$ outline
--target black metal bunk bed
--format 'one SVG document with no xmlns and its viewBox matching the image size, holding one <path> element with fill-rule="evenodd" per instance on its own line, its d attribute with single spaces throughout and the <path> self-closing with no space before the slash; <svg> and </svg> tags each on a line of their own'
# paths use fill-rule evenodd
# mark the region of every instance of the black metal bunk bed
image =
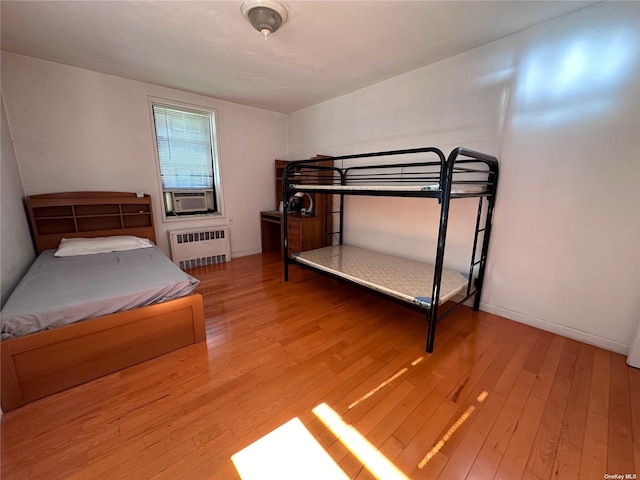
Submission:
<svg viewBox="0 0 640 480">
<path fill-rule="evenodd" d="M 473 309 L 478 311 L 484 277 L 499 170 L 496 157 L 461 147 L 453 149 L 447 158 L 439 148 L 421 148 L 329 157 L 320 162 L 316 159 L 289 162 L 283 172 L 283 204 L 284 280 L 288 281 L 289 265 L 296 264 L 378 292 L 425 312 L 428 323 L 426 351 L 432 353 L 434 346 L 436 323 L 451 313 L 459 306 L 474 296 Z M 343 245 L 344 209 L 345 195 L 366 195 L 396 197 L 432 198 L 438 200 L 440 207 L 439 231 L 434 266 Z M 298 192 L 323 195 L 327 202 L 326 215 L 327 247 L 306 252 L 289 252 L 287 214 L 290 199 Z M 450 200 L 459 198 L 478 198 L 478 206 L 469 271 L 462 274 L 444 268 L 444 260 Z M 442 314 L 438 312 L 439 305 L 456 296 L 458 300 Z M 381 279 L 374 277 L 380 271 L 390 274 Z M 338 215 L 338 222 L 332 221 L 331 215 Z"/>
</svg>

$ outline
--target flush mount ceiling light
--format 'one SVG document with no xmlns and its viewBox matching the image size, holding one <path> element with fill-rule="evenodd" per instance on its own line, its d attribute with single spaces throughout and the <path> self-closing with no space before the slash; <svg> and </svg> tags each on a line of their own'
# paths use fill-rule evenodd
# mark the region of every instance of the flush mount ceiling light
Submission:
<svg viewBox="0 0 640 480">
<path fill-rule="evenodd" d="M 265 39 L 271 34 L 277 31 L 280 27 L 287 19 L 287 12 L 284 6 L 280 3 L 274 0 L 245 0 L 242 4 L 241 9 L 242 13 L 256 30 L 263 34 Z"/>
</svg>

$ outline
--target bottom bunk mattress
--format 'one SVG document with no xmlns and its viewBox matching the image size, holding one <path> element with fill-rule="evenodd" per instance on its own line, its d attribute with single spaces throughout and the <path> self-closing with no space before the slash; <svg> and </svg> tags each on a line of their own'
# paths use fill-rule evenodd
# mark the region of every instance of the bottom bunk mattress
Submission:
<svg viewBox="0 0 640 480">
<path fill-rule="evenodd" d="M 55 250 L 45 250 L 36 260 L 10 296 L 0 313 L 3 339 L 15 337 L 80 321 L 140 307 L 192 294 L 199 281 L 178 268 L 156 246 L 133 250 L 64 257 L 54 257 Z"/>
<path fill-rule="evenodd" d="M 297 263 L 309 266 L 366 287 L 427 309 L 431 307 L 432 301 L 431 297 L 435 266 L 351 246 L 343 245 L 326 247 L 294 254 L 292 258 Z M 440 303 L 447 301 L 464 289 L 468 284 L 467 276 L 454 270 L 444 269 L 441 276 Z"/>
</svg>

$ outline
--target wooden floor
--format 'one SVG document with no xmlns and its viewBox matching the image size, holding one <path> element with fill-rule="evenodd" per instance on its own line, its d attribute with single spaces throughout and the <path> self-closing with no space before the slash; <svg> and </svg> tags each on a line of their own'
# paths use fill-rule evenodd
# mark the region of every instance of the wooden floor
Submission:
<svg viewBox="0 0 640 480">
<path fill-rule="evenodd" d="M 602 479 L 609 475 L 640 475 L 640 370 L 627 367 L 625 357 L 482 312 L 461 309 L 439 324 L 434 355 L 424 353 L 426 325 L 423 315 L 320 275 L 294 268 L 289 283 L 283 283 L 280 260 L 271 255 L 238 258 L 227 264 L 192 271 L 202 282 L 198 290 L 205 295 L 208 343 L 184 349 L 25 406 L 2 416 L 1 438 L 2 479 L 16 479 L 241 479 L 426 478 L 459 479 Z M 295 466 L 303 469 L 289 478 L 282 471 Z M 281 473 L 270 473 L 274 464 Z M 261 473 L 252 477 L 250 467 Z M 244 476 L 239 475 L 231 456 Z"/>
</svg>

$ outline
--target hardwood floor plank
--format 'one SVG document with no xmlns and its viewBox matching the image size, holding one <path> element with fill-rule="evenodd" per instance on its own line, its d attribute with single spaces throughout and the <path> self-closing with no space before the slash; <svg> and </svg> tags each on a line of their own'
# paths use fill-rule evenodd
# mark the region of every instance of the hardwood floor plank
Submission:
<svg viewBox="0 0 640 480">
<path fill-rule="evenodd" d="M 225 465 L 222 469 L 210 476 L 209 476 L 207 480 L 241 480 L 235 468 L 231 465 Z"/>
<path fill-rule="evenodd" d="M 24 447 L 29 445 L 29 440 L 35 432 L 45 431 L 63 437 L 73 437 L 81 440 L 87 435 L 94 435 L 102 431 L 110 431 L 116 420 L 128 412 L 157 398 L 163 397 L 173 390 L 172 383 L 177 377 L 176 373 L 159 371 L 148 372 L 147 378 L 133 380 L 114 374 L 88 383 L 27 405 L 20 410 L 26 414 L 25 421 L 12 424 L 12 416 L 7 415 L 3 417 L 3 427 L 10 428 L 15 432 L 15 443 L 3 446 L 2 453 L 17 455 L 26 451 Z M 45 436 L 40 440 L 44 449 L 55 448 L 56 442 L 54 436 Z M 107 389 L 111 396 L 106 399 L 102 389 Z M 150 361 L 150 365 L 158 365 L 155 359 Z M 50 422 L 42 420 L 50 417 Z"/>
<path fill-rule="evenodd" d="M 502 379 L 509 378 L 509 383 L 512 373 L 508 367 L 514 358 L 522 359 L 527 354 L 519 356 L 517 352 L 526 352 L 531 348 L 533 341 L 525 335 L 521 335 L 521 332 L 526 332 L 530 329 L 523 325 L 513 332 L 510 343 L 504 346 L 490 366 L 484 373 L 472 390 L 465 396 L 458 395 L 458 401 L 459 407 L 456 418 L 462 416 L 469 404 L 486 395 L 493 396 L 499 396 L 504 402 L 504 397 L 500 393 L 496 392 L 496 388 Z M 460 426 L 456 435 L 454 436 L 443 446 L 442 453 L 448 457 L 452 455 L 452 451 L 458 448 L 458 443 L 466 434 L 466 430 L 470 427 L 470 423 L 466 422 Z M 516 360 L 516 364 L 521 364 L 521 360 Z"/>
<path fill-rule="evenodd" d="M 257 430 L 261 433 L 265 435 L 291 419 L 292 415 L 296 416 L 302 413 L 310 410 L 322 402 L 327 401 L 332 398 L 341 398 L 345 395 L 342 385 L 350 380 L 353 381 L 354 377 L 367 375 L 364 371 L 367 367 L 373 363 L 373 360 L 365 356 L 360 358 L 351 365 L 329 379 L 305 395 L 294 401 L 285 409 L 266 419 L 257 426 Z"/>
<path fill-rule="evenodd" d="M 505 453 L 512 436 L 517 429 L 521 416 L 535 379 L 535 374 L 528 370 L 523 370 L 505 402 L 501 411 L 476 458 L 472 467 L 466 476 L 467 480 L 473 479 L 482 480 L 489 478 L 493 478 Z"/>
<path fill-rule="evenodd" d="M 558 447 L 551 478 L 558 479 L 572 479 L 579 480 L 580 462 L 581 462 L 582 450 L 563 438 L 561 438 Z M 598 478 L 605 478 L 603 476 Z"/>
<path fill-rule="evenodd" d="M 443 478 L 453 478 L 464 479 L 469 472 L 489 433 L 493 427 L 505 403 L 505 398 L 493 391 L 481 404 L 478 401 L 474 402 L 475 409 L 468 418 L 469 426 L 464 435 L 459 437 L 460 439 L 457 443 L 457 447 L 448 454 L 443 452 L 449 459 L 441 473 Z"/>
<path fill-rule="evenodd" d="M 385 418 L 397 408 L 416 387 L 409 382 L 403 381 L 380 397 L 380 400 L 365 414 L 353 424 L 357 430 L 371 441 L 370 432 Z"/>
<path fill-rule="evenodd" d="M 493 392 L 506 398 L 509 394 L 532 352 L 540 333 L 538 329 L 529 328 L 524 335 L 518 348 L 504 369 L 497 383 L 493 389 Z"/>
<path fill-rule="evenodd" d="M 458 371 L 454 370 L 444 377 L 437 377 L 442 379 L 435 387 L 418 405 L 394 431 L 393 436 L 396 440 L 406 446 L 410 444 L 412 439 L 419 433 L 427 423 L 438 407 L 446 401 L 446 396 L 457 382 L 463 376 L 466 371 L 466 366 L 461 366 Z M 458 406 L 448 401 L 448 409 L 453 409 L 457 410 Z M 429 445 L 427 452 L 431 447 Z"/>
<path fill-rule="evenodd" d="M 473 364 L 464 377 L 453 390 L 450 396 L 451 400 L 458 404 L 469 396 L 478 383 L 485 375 L 487 371 L 496 360 L 499 354 L 505 358 L 510 354 L 505 352 L 500 348 L 503 347 L 515 330 L 516 324 L 503 326 L 499 325 L 495 327 L 495 330 L 487 330 L 483 336 L 479 335 L 476 348 L 476 357 L 472 359 Z"/>
<path fill-rule="evenodd" d="M 55 429 L 55 435 L 49 436 L 43 445 L 48 445 L 49 454 L 34 461 L 33 456 L 27 453 L 27 461 L 34 463 L 37 469 L 40 465 L 42 470 L 52 477 L 52 471 L 48 464 L 56 465 L 55 466 L 74 463 L 70 460 L 73 456 L 83 459 L 85 463 L 90 461 L 96 455 L 95 451 L 111 451 L 119 448 L 130 439 L 132 444 L 137 444 L 139 440 L 134 433 L 127 433 L 126 427 L 123 434 L 121 422 L 129 418 L 128 412 L 142 411 L 144 403 L 153 404 L 157 399 L 166 397 L 167 386 L 165 385 L 159 398 L 158 393 L 154 388 L 149 397 L 141 396 L 139 401 L 132 402 L 128 401 L 122 404 L 124 408 L 117 410 L 119 416 L 113 417 L 114 411 L 108 408 L 104 408 L 103 424 L 95 428 L 96 423 L 89 416 L 83 425 L 72 424 L 69 429 Z M 77 441 L 72 446 L 62 449 L 58 448 L 60 438 L 73 438 Z M 104 435 L 105 426 L 110 427 L 110 435 Z M 91 440 L 98 437 L 99 441 Z M 55 438 L 59 440 L 56 445 Z M 162 415 L 158 411 L 158 416 Z"/>
<path fill-rule="evenodd" d="M 376 360 L 343 383 L 339 388 L 332 390 L 331 394 L 327 395 L 325 401 L 338 415 L 344 414 L 350 404 L 369 391 L 362 385 L 366 382 L 374 375 L 379 374 L 380 370 L 390 363 L 393 369 L 387 371 L 386 376 L 381 378 L 387 378 L 403 364 L 393 363 L 397 358 L 397 352 L 391 349 L 386 355 Z M 327 446 L 331 446 L 336 440 L 335 436 L 326 429 L 324 429 L 324 433 L 320 435 L 319 440 Z M 315 417 L 311 417 L 313 423 L 321 424 L 321 421 Z M 369 388 L 376 385 L 370 383 Z M 353 394 L 354 390 L 358 393 Z M 315 404 L 309 408 L 315 407 Z M 365 412 L 364 408 L 361 412 Z"/>
<path fill-rule="evenodd" d="M 608 473 L 607 464 L 608 438 L 608 417 L 589 410 L 587 414 L 579 473 L 582 479 L 590 475 L 604 477 L 604 474 Z"/>
<path fill-rule="evenodd" d="M 193 440 L 190 439 L 180 443 L 172 443 L 161 447 L 157 445 L 150 449 L 146 449 L 143 454 L 136 457 L 128 462 L 119 462 L 111 469 L 104 473 L 103 478 L 117 479 L 124 480 L 132 478 L 151 478 L 167 469 L 176 462 L 194 452 L 197 448 Z"/>
<path fill-rule="evenodd" d="M 447 426 L 451 423 L 458 409 L 457 405 L 447 401 L 443 401 L 434 409 L 420 429 L 412 437 L 398 457 L 391 459 L 395 462 L 396 466 L 404 472 L 413 472 L 417 467 L 433 449 L 433 447 L 447 430 Z"/>
<path fill-rule="evenodd" d="M 410 478 L 413 480 L 428 480 L 436 478 L 440 478 L 441 473 L 447 463 L 448 459 L 445 455 L 438 451 L 433 456 L 423 468 L 414 470 Z"/>
<path fill-rule="evenodd" d="M 530 395 L 524 408 L 523 413 L 509 442 L 506 450 L 494 478 L 497 480 L 511 480 L 521 478 L 524 476 L 528 459 L 544 412 L 545 402 L 535 395 Z"/>
<path fill-rule="evenodd" d="M 363 478 L 371 478 L 371 474 L 367 471 L 363 464 L 358 459 L 351 455 L 347 455 L 339 462 L 339 466 L 342 470 L 350 479 Z"/>
<path fill-rule="evenodd" d="M 607 470 L 614 473 L 635 473 L 634 450 L 632 434 L 629 376 L 629 368 L 623 356 L 618 354 L 611 354 L 610 374 L 609 413 L 608 455 Z M 633 408 L 639 408 L 636 404 Z"/>
<path fill-rule="evenodd" d="M 585 427 L 589 402 L 589 396 L 591 388 L 591 381 L 593 369 L 593 361 L 596 348 L 583 344 L 580 347 L 576 363 L 576 367 L 571 385 L 567 402 L 568 406 L 565 413 L 561 435 L 561 440 L 571 444 L 576 448 L 581 451 L 583 444 L 585 432 Z"/>
<path fill-rule="evenodd" d="M 560 336 L 554 336 L 551 342 L 544 360 L 540 366 L 537 379 L 534 385 L 532 393 L 541 399 L 546 400 L 551 389 L 561 357 L 567 339 Z"/>
<path fill-rule="evenodd" d="M 537 374 L 539 371 L 547 355 L 551 342 L 554 337 L 553 333 L 541 331 L 532 352 L 523 368 L 526 370 Z"/>
<path fill-rule="evenodd" d="M 167 480 L 211 478 L 219 472 L 229 468 L 231 464 L 231 456 L 252 442 L 247 439 L 235 440 L 230 431 L 225 431 L 221 436 L 204 445 L 201 446 L 189 455 L 185 456 L 163 471 L 155 474 L 152 478 L 155 480 Z"/>
<path fill-rule="evenodd" d="M 61 478 L 76 480 L 81 480 L 84 478 L 108 478 L 112 473 L 121 463 L 126 464 L 145 454 L 146 450 L 143 439 L 139 438 L 135 438 L 121 443 L 121 449 L 113 449 L 104 455 L 93 460 L 89 460 L 84 464 L 73 470 L 67 462 L 58 461 L 59 465 L 64 465 L 64 474 Z M 47 471 L 44 467 L 40 466 L 39 471 Z"/>
<path fill-rule="evenodd" d="M 589 404 L 588 409 L 597 414 L 604 417 L 608 417 L 609 411 L 610 375 L 610 363 L 611 353 L 601 349 L 596 349 L 594 353 L 593 368 L 591 386 L 589 396 Z"/>
<path fill-rule="evenodd" d="M 640 368 L 629 367 L 628 370 L 629 377 L 630 397 L 632 428 L 632 435 L 634 442 L 640 444 Z M 640 464 L 636 459 L 636 469 L 640 472 Z"/>
<path fill-rule="evenodd" d="M 385 417 L 369 432 L 368 437 L 375 445 L 382 445 L 382 451 L 387 452 L 386 447 L 387 443 L 393 444 L 393 449 L 400 445 L 404 446 L 396 437 L 391 434 L 412 414 L 423 400 L 443 379 L 433 373 L 429 373 L 423 377 L 423 381 L 417 384 L 414 389 L 410 392 L 396 408 Z M 388 453 L 395 458 L 394 449 Z"/>
<path fill-rule="evenodd" d="M 377 480 L 380 478 L 371 473 L 364 467 L 360 469 L 360 470 L 353 478 L 356 480 Z"/>
<path fill-rule="evenodd" d="M 552 474 L 566 410 L 568 397 L 579 349 L 579 343 L 569 339 L 565 345 L 548 398 L 540 424 L 527 465 L 527 471 L 541 478 L 549 478 Z"/>
<path fill-rule="evenodd" d="M 392 359 L 354 388 L 344 397 L 334 404 L 332 408 L 344 416 L 345 420 L 351 423 L 358 420 L 372 408 L 373 408 L 384 395 L 397 384 L 402 382 L 402 375 L 407 367 L 410 363 L 412 355 L 404 354 L 405 355 L 396 354 Z"/>
</svg>

